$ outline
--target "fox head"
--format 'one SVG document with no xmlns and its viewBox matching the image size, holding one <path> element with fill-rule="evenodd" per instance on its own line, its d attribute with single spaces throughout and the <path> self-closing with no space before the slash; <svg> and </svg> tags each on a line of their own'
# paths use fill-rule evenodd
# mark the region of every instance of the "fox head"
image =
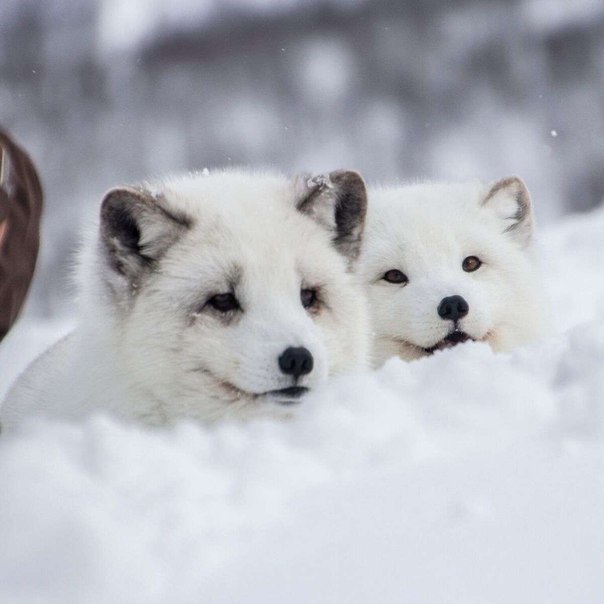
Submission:
<svg viewBox="0 0 604 604">
<path fill-rule="evenodd" d="M 353 271 L 360 251 L 367 203 L 365 187 L 359 174 L 340 170 L 320 177 L 302 176 L 292 180 L 280 175 L 232 171 L 170 179 L 144 187 L 112 189 L 102 201 L 97 252 L 98 285 L 88 295 L 98 299 L 84 306 L 97 309 L 101 301 L 107 318 L 98 324 L 107 326 L 110 350 L 115 351 L 119 369 L 133 396 L 157 423 L 177 417 L 212 418 L 281 412 L 331 375 L 363 365 L 367 346 L 363 296 Z"/>
<path fill-rule="evenodd" d="M 529 192 L 521 179 L 511 177 L 487 186 L 477 182 L 456 184 L 437 183 L 373 190 L 371 194 L 365 246 L 360 268 L 367 290 L 375 334 L 375 363 L 396 355 L 408 361 L 469 340 L 486 341 L 496 350 L 504 350 L 532 339 L 542 326 L 544 317 L 531 250 L 534 220 Z"/>
</svg>

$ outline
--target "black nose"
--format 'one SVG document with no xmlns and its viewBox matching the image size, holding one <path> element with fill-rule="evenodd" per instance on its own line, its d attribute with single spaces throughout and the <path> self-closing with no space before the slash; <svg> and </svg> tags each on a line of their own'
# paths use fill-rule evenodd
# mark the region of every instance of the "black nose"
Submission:
<svg viewBox="0 0 604 604">
<path fill-rule="evenodd" d="M 296 379 L 301 375 L 309 374 L 312 371 L 314 363 L 313 357 L 309 350 L 303 347 L 290 347 L 285 350 L 278 360 L 281 371 L 288 375 L 293 375 Z"/>
<path fill-rule="evenodd" d="M 446 297 L 442 299 L 438 307 L 438 314 L 442 319 L 456 321 L 468 314 L 469 310 L 469 306 L 465 299 L 458 295 L 453 295 L 455 296 Z"/>
</svg>

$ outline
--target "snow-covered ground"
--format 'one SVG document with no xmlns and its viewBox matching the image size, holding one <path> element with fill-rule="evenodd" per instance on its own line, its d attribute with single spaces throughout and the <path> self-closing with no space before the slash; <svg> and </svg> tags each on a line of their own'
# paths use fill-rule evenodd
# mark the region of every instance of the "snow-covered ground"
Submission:
<svg viewBox="0 0 604 604">
<path fill-rule="evenodd" d="M 535 345 L 509 354 L 494 355 L 484 344 L 468 344 L 409 365 L 392 359 L 378 372 L 338 379 L 304 403 L 294 422 L 205 427 L 185 423 L 167 431 L 149 431 L 98 417 L 78 426 L 38 422 L 0 438 L 0 602 L 257 603 L 543 602 L 596 603 L 604 599 L 604 208 L 590 215 L 566 219 L 542 233 L 541 251 L 553 317 L 551 333 Z M 3 390 L 25 361 L 67 327 L 63 323 L 43 325 L 25 321 L 0 346 L 1 386 Z"/>
</svg>

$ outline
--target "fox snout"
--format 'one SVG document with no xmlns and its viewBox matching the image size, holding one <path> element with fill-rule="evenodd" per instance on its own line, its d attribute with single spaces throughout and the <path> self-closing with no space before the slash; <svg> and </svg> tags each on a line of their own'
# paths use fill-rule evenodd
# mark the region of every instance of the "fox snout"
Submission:
<svg viewBox="0 0 604 604">
<path fill-rule="evenodd" d="M 314 360 L 311 352 L 306 347 L 288 347 L 282 354 L 278 360 L 279 367 L 282 372 L 287 375 L 291 375 L 297 380 L 301 375 L 307 375 L 313 370 Z"/>
<path fill-rule="evenodd" d="M 459 295 L 453 295 L 442 299 L 437 308 L 438 315 L 445 320 L 457 321 L 467 315 L 469 311 L 469 305 L 463 297 Z"/>
</svg>

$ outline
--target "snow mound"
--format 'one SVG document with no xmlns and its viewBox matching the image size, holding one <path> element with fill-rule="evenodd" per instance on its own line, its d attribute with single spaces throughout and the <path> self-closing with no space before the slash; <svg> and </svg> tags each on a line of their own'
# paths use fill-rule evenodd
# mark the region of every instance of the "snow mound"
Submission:
<svg viewBox="0 0 604 604">
<path fill-rule="evenodd" d="M 485 344 L 467 344 L 407 365 L 394 358 L 377 372 L 338 378 L 304 402 L 294 421 L 220 425 L 211 429 L 185 423 L 166 431 L 145 430 L 98 416 L 81 425 L 36 421 L 0 438 L 0 602 L 431 602 L 460 601 L 595 602 L 604 600 L 604 321 L 602 317 L 604 287 L 597 260 L 603 256 L 604 211 L 586 217 L 568 220 L 546 234 L 543 243 L 548 288 L 554 307 L 556 329 L 540 342 L 509 354 L 494 355 Z M 12 335 L 7 345 L 14 348 L 24 341 Z"/>
</svg>

